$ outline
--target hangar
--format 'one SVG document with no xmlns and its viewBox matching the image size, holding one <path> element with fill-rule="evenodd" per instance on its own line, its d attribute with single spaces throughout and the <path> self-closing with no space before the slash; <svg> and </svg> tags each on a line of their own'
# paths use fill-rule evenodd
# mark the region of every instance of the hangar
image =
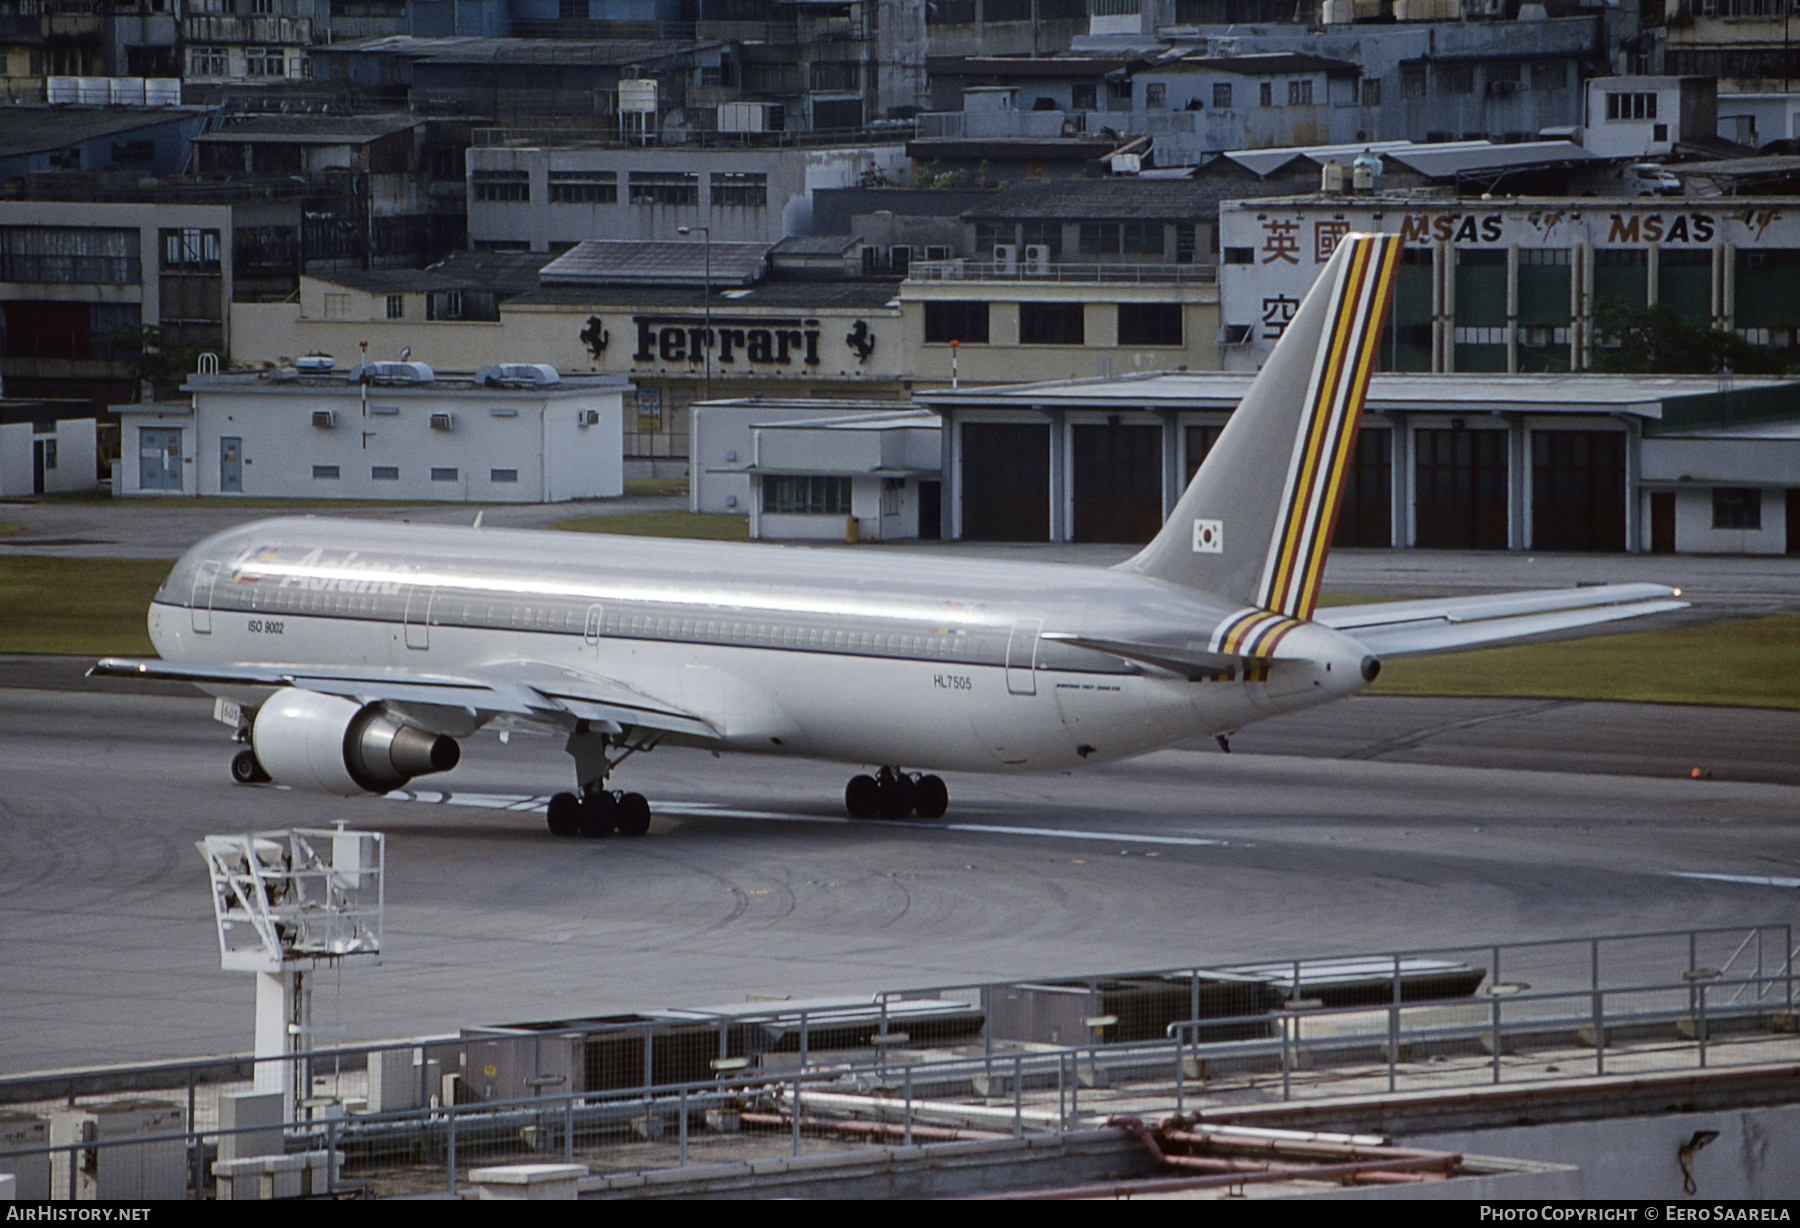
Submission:
<svg viewBox="0 0 1800 1228">
<path fill-rule="evenodd" d="M 1593 551 L 1800 552 L 1800 383 L 1779 378 L 1565 374 L 1556 375 L 1384 374 L 1374 376 L 1335 540 L 1341 546 Z M 1154 535 L 1254 378 L 1249 372 L 1163 374 L 917 393 L 914 400 L 944 420 L 944 537 L 964 539 L 1142 543 Z"/>
</svg>

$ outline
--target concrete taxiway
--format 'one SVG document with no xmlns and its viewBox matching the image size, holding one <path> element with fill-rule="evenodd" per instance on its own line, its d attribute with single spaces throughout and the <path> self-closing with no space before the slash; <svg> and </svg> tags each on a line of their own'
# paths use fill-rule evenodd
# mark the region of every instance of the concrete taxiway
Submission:
<svg viewBox="0 0 1800 1228">
<path fill-rule="evenodd" d="M 554 738 L 476 736 L 456 772 L 422 781 L 409 798 L 338 800 L 228 782 L 228 740 L 202 697 L 108 692 L 78 683 L 79 663 L 38 660 L 0 671 L 0 1071 L 244 1050 L 250 1041 L 251 978 L 220 971 L 202 863 L 191 842 L 208 833 L 342 822 L 389 833 L 387 955 L 383 967 L 350 970 L 319 985 L 315 1022 L 347 1040 L 426 1033 L 465 1025 L 738 1000 L 748 993 L 816 995 L 935 983 L 1372 949 L 1800 919 L 1800 795 L 1791 748 L 1800 742 L 1800 713 L 1517 702 L 1361 698 L 1242 732 L 1229 757 L 1204 744 L 1071 775 L 950 777 L 954 809 L 943 823 L 853 823 L 841 818 L 842 767 L 667 749 L 633 759 L 618 782 L 647 793 L 659 811 L 649 837 L 591 842 L 550 838 L 534 805 L 566 782 L 567 760 Z M 1688 779 L 1688 763 L 1702 747 L 1713 755 L 1713 780 Z"/>
</svg>

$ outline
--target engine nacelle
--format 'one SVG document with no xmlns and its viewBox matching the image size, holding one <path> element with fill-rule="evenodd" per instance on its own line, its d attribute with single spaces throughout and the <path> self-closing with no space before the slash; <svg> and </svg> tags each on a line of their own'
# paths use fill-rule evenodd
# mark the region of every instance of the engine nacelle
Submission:
<svg viewBox="0 0 1800 1228">
<path fill-rule="evenodd" d="M 450 770 L 460 761 L 460 747 L 454 739 L 406 725 L 373 704 L 364 706 L 344 698 L 290 687 L 279 690 L 260 707 L 250 734 L 256 758 L 276 782 L 348 796 L 364 792 L 383 793 L 402 786 L 415 776 Z"/>
</svg>

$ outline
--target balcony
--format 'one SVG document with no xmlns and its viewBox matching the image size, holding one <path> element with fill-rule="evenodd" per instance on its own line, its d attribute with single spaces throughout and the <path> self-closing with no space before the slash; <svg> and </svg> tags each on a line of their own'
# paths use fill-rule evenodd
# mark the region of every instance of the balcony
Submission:
<svg viewBox="0 0 1800 1228">
<path fill-rule="evenodd" d="M 201 14 L 183 17 L 182 30 L 184 41 L 191 44 L 237 44 L 309 47 L 312 42 L 312 23 L 310 19 L 278 16 L 243 16 L 227 14 Z"/>
<path fill-rule="evenodd" d="M 907 282 L 1003 282 L 1014 283 L 1215 284 L 1217 275 L 1216 266 L 1199 264 L 1047 263 L 1032 265 L 1023 260 L 1008 264 L 959 259 L 940 261 L 915 261 L 910 267 Z"/>
</svg>

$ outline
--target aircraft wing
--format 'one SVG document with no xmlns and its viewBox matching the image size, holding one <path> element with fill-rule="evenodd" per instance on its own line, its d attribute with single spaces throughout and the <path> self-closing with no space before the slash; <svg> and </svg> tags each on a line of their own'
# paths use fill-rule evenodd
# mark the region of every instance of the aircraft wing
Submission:
<svg viewBox="0 0 1800 1228">
<path fill-rule="evenodd" d="M 1351 635 L 1383 659 L 1457 651 L 1512 640 L 1685 608 L 1688 603 L 1676 599 L 1680 590 L 1653 584 L 1618 584 L 1485 595 L 1473 597 L 1380 603 L 1326 608 L 1315 613 L 1315 622 Z"/>
<path fill-rule="evenodd" d="M 600 725 L 602 732 L 620 733 L 626 727 L 649 728 L 715 739 L 719 732 L 700 718 L 610 678 L 540 662 L 528 661 L 500 662 L 458 676 L 383 667 L 340 667 L 311 664 L 183 663 L 151 659 L 104 658 L 89 671 L 92 676 L 132 678 L 219 686 L 292 687 L 353 699 L 361 703 L 386 702 L 460 708 L 488 715 L 512 715 L 562 725 L 581 719 Z"/>
</svg>

